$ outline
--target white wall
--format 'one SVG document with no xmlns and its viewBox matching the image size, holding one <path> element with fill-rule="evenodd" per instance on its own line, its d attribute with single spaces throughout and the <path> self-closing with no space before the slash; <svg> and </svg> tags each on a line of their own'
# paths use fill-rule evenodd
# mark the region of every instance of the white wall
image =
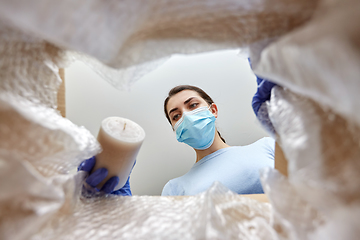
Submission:
<svg viewBox="0 0 360 240">
<path fill-rule="evenodd" d="M 237 55 L 237 50 L 225 51 L 187 56 L 174 56 L 160 67 L 144 77 L 135 84 L 130 92 L 122 92 L 114 88 L 81 62 L 76 62 L 66 69 L 66 97 L 67 117 L 76 124 L 85 126 L 96 137 L 102 119 L 111 116 L 118 116 L 128 118 L 140 124 L 146 132 L 146 137 L 137 159 L 137 163 L 131 176 L 131 187 L 134 195 L 160 195 L 163 187 L 168 180 L 185 174 L 195 162 L 195 153 L 189 146 L 177 142 L 175 136 L 163 112 L 163 102 L 169 90 L 176 85 L 185 84 L 195 85 L 206 91 L 213 99 L 218 106 L 219 114 L 217 121 L 217 127 L 229 145 L 247 145 L 266 135 L 257 122 L 251 107 L 251 99 L 256 90 L 256 81 L 247 61 Z"/>
</svg>

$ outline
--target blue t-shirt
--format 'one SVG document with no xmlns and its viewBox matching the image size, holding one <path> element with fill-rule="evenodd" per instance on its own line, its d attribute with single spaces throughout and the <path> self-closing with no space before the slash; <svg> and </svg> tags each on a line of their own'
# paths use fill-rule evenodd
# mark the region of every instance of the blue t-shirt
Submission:
<svg viewBox="0 0 360 240">
<path fill-rule="evenodd" d="M 162 192 L 162 196 L 179 195 L 194 195 L 207 190 L 217 180 L 234 192 L 241 194 L 252 194 L 263 193 L 259 175 L 259 170 L 265 167 L 274 167 L 274 154 L 275 142 L 271 137 L 266 137 L 246 146 L 237 146 L 224 148 L 206 156 L 196 163 L 193 166 L 185 175 L 171 180 L 165 185 Z"/>
</svg>

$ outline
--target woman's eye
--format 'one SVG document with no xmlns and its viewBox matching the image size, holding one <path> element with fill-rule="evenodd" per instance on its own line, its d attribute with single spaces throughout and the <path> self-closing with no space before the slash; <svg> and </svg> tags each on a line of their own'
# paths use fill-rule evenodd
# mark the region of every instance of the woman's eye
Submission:
<svg viewBox="0 0 360 240">
<path fill-rule="evenodd" d="M 174 121 L 178 120 L 178 119 L 180 115 L 181 114 L 177 114 L 173 116 L 172 120 Z"/>
<path fill-rule="evenodd" d="M 199 104 L 197 103 L 192 103 L 190 106 L 190 108 L 194 108 Z"/>
</svg>

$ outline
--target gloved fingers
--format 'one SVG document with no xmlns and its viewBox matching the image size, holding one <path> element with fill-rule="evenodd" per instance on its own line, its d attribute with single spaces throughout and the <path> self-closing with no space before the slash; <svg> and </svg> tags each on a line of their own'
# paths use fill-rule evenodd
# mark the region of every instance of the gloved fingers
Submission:
<svg viewBox="0 0 360 240">
<path fill-rule="evenodd" d="M 95 195 L 99 194 L 99 190 L 98 189 L 91 186 L 85 182 L 84 183 L 82 187 L 82 196 L 87 197 L 93 197 Z"/>
<path fill-rule="evenodd" d="M 112 194 L 116 195 L 127 196 L 132 196 L 132 193 L 130 187 L 130 182 L 129 184 L 130 175 L 127 180 L 127 181 L 123 187 L 119 189 L 112 192 Z"/>
<path fill-rule="evenodd" d="M 84 161 L 79 165 L 78 170 L 78 171 L 82 171 L 91 172 L 92 170 L 95 165 L 96 161 L 95 156 L 92 157 Z"/>
<path fill-rule="evenodd" d="M 92 187 L 94 187 L 94 188 L 101 182 L 105 179 L 108 174 L 108 170 L 105 168 L 99 168 L 91 174 L 90 175 L 86 180 L 86 183 Z"/>
<path fill-rule="evenodd" d="M 112 177 L 105 183 L 101 189 L 102 192 L 109 193 L 113 192 L 114 188 L 116 187 L 119 182 L 119 177 L 115 176 L 113 177 Z"/>
<path fill-rule="evenodd" d="M 269 98 L 269 97 L 271 93 L 271 89 L 275 86 L 276 86 L 276 84 L 272 82 L 267 80 L 263 80 L 258 87 L 259 89 L 259 93 L 265 97 Z M 268 98 L 267 100 L 269 100 Z"/>
</svg>

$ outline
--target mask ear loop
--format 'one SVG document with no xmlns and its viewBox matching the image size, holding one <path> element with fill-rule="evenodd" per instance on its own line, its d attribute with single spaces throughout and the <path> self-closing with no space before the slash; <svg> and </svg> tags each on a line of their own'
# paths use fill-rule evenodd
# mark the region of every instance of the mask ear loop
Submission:
<svg viewBox="0 0 360 240">
<path fill-rule="evenodd" d="M 214 103 L 211 103 L 208 108 L 208 109 L 212 114 L 212 111 L 210 110 L 213 104 Z"/>
</svg>

